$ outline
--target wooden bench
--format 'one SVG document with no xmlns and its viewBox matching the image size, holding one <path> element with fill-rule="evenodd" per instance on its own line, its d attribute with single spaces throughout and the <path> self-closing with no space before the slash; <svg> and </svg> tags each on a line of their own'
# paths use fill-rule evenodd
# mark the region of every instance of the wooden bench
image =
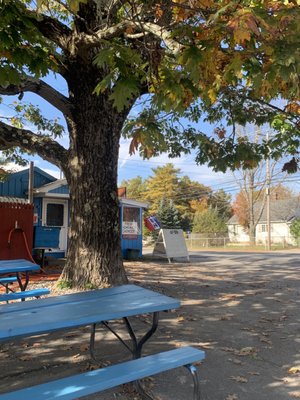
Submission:
<svg viewBox="0 0 300 400">
<path fill-rule="evenodd" d="M 39 400 L 73 400 L 85 396 L 96 393 L 127 383 L 131 382 L 153 375 L 183 366 L 187 367 L 193 375 L 194 383 L 194 400 L 200 400 L 200 395 L 198 381 L 195 368 L 193 364 L 204 359 L 205 353 L 202 351 L 192 347 L 182 347 L 168 351 L 136 359 L 125 362 L 100 369 L 79 374 L 42 384 L 0 395 L 0 400 L 18 400 L 22 399 Z"/>
<path fill-rule="evenodd" d="M 22 291 L 5 293 L 0 295 L 0 302 L 5 302 L 13 300 L 17 300 L 19 299 L 23 300 L 30 297 L 34 297 L 38 298 L 41 296 L 46 295 L 50 293 L 50 290 L 46 288 L 39 288 L 41 289 L 37 289 Z"/>
<path fill-rule="evenodd" d="M 12 283 L 17 282 L 18 280 L 16 276 L 12 276 L 14 277 L 6 277 L 0 278 L 0 284 L 5 287 L 6 291 L 7 294 L 9 291 L 8 285 Z"/>
</svg>

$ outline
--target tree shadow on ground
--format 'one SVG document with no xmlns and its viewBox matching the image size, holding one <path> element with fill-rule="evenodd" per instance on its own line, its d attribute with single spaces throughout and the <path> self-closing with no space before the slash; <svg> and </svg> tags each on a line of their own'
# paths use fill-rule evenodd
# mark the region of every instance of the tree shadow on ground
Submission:
<svg viewBox="0 0 300 400">
<path fill-rule="evenodd" d="M 180 309 L 161 314 L 158 330 L 144 348 L 144 355 L 183 345 L 192 345 L 205 350 L 207 358 L 199 368 L 200 381 L 204 400 L 223 400 L 227 399 L 250 400 L 267 400 L 271 399 L 286 400 L 300 396 L 299 374 L 290 368 L 300 366 L 299 338 L 300 306 L 300 269 L 295 261 L 289 263 L 283 256 L 276 266 L 260 255 L 253 258 L 238 257 L 229 255 L 225 261 L 223 256 L 215 255 L 205 262 L 200 258 L 192 259 L 190 263 L 169 263 L 149 259 L 125 263 L 129 281 L 182 300 Z M 94 368 L 89 358 L 89 327 L 69 330 L 1 344 L 0 356 L 0 391 L 4 392 L 15 389 Z M 184 400 L 189 398 L 185 391 L 191 391 L 191 379 L 182 368 L 146 380 L 146 386 L 160 399 Z M 97 354 L 100 366 L 130 358 L 130 354 L 107 332 L 101 328 L 97 335 Z M 116 398 L 132 400 L 139 397 L 127 387 L 88 397 L 107 400 Z M 146 315 L 134 319 L 134 324 L 140 334 L 149 328 L 152 320 Z M 116 320 L 115 326 L 125 335 L 122 324 Z"/>
</svg>

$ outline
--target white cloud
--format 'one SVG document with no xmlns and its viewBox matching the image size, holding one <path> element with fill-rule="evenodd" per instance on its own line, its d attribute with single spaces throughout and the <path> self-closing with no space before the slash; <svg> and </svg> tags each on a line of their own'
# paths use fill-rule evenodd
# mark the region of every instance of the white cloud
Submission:
<svg viewBox="0 0 300 400">
<path fill-rule="evenodd" d="M 28 164 L 27 166 L 21 166 L 16 164 L 12 162 L 8 163 L 0 167 L 2 168 L 6 171 L 15 172 L 17 172 L 28 168 Z"/>
<path fill-rule="evenodd" d="M 62 179 L 63 177 L 61 171 L 57 170 L 59 169 L 54 169 L 42 168 L 44 172 L 45 172 L 58 179 Z"/>
<path fill-rule="evenodd" d="M 130 179 L 139 175 L 145 179 L 152 174 L 152 169 L 157 167 L 166 165 L 168 163 L 172 163 L 177 168 L 181 169 L 181 176 L 187 175 L 192 179 L 210 187 L 215 190 L 228 186 L 229 183 L 232 183 L 233 179 L 231 172 L 224 173 L 220 172 L 215 172 L 210 168 L 205 165 L 197 165 L 193 154 L 186 155 L 176 158 L 169 158 L 167 154 L 162 154 L 158 157 L 154 157 L 149 160 L 143 160 L 137 153 L 132 156 L 129 155 L 129 148 L 130 140 L 126 139 L 122 139 L 120 143 L 119 160 L 119 180 L 126 179 Z"/>
<path fill-rule="evenodd" d="M 129 148 L 131 140 L 129 139 L 121 139 L 120 143 L 119 152 L 119 169 L 122 169 L 126 164 L 129 161 L 136 160 L 134 161 L 141 160 L 143 159 L 140 157 L 138 152 L 137 152 L 131 156 L 129 153 Z"/>
</svg>

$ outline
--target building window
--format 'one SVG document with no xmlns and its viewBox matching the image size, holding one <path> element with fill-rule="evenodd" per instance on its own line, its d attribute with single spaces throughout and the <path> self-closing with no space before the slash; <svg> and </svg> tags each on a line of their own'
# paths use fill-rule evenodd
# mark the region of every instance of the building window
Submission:
<svg viewBox="0 0 300 400">
<path fill-rule="evenodd" d="M 267 232 L 267 225 L 263 224 L 262 226 L 261 224 L 261 232 L 263 233 Z"/>
<path fill-rule="evenodd" d="M 51 226 L 60 227 L 64 225 L 64 205 L 62 204 L 47 204 L 46 220 L 46 224 L 47 226 Z"/>
<path fill-rule="evenodd" d="M 122 232 L 122 236 L 129 239 L 136 239 L 139 234 L 140 236 L 141 232 L 140 210 L 141 209 L 134 207 L 123 207 L 123 211 Z"/>
<path fill-rule="evenodd" d="M 260 232 L 264 233 L 268 232 L 268 226 L 267 224 L 263 224 L 261 225 L 260 226 Z M 273 227 L 271 224 L 271 232 L 273 231 Z"/>
</svg>

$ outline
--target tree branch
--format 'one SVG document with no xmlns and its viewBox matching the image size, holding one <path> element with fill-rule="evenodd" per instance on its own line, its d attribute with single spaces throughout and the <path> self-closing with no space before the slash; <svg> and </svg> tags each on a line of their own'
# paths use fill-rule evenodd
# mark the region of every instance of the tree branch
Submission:
<svg viewBox="0 0 300 400">
<path fill-rule="evenodd" d="M 55 165 L 64 171 L 68 157 L 68 151 L 62 146 L 54 140 L 49 137 L 39 135 L 25 129 L 19 129 L 0 121 L 0 150 L 6 150 L 15 147 L 19 147 L 24 150 L 36 153 L 45 160 Z"/>
<path fill-rule="evenodd" d="M 98 31 L 93 35 L 82 34 L 78 36 L 76 43 L 87 47 L 97 47 L 101 44 L 101 40 L 108 40 L 126 33 L 127 28 L 131 28 L 135 30 L 136 34 L 141 33 L 145 35 L 150 33 L 159 39 L 164 42 L 168 49 L 172 51 L 175 55 L 179 52 L 182 46 L 175 40 L 171 37 L 171 33 L 166 29 L 154 23 L 149 22 L 141 23 L 133 21 L 125 20 L 113 26 Z"/>
<path fill-rule="evenodd" d="M 21 81 L 20 85 L 11 84 L 5 87 L 0 85 L 0 94 L 5 95 L 16 95 L 23 92 L 32 92 L 38 95 L 47 101 L 52 105 L 60 111 L 67 117 L 71 117 L 71 103 L 68 98 L 63 95 L 45 82 L 41 80 L 34 79 L 30 77 L 27 77 Z"/>
<path fill-rule="evenodd" d="M 53 42 L 61 48 L 68 51 L 68 46 L 73 35 L 73 31 L 67 26 L 63 24 L 59 21 L 49 16 L 42 14 L 38 14 L 34 11 L 26 10 L 27 15 L 32 23 L 39 31 L 43 36 Z"/>
</svg>

